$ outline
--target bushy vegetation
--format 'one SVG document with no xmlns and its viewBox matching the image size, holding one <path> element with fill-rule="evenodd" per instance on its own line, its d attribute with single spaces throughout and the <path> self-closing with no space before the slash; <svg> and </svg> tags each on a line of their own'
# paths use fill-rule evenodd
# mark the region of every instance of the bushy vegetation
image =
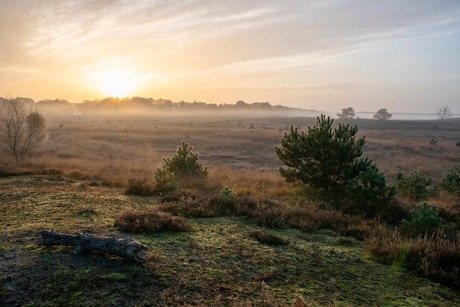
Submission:
<svg viewBox="0 0 460 307">
<path fill-rule="evenodd" d="M 139 211 L 133 210 L 128 210 L 120 214 L 120 216 L 116 219 L 115 224 L 120 230 L 131 233 L 151 233 L 161 231 L 190 231 L 191 228 L 183 217 L 173 216 L 167 213 L 153 209 L 148 210 L 143 210 Z"/>
<path fill-rule="evenodd" d="M 372 217 L 380 213 L 385 206 L 392 200 L 396 192 L 394 187 L 388 186 L 384 174 L 379 171 L 376 165 L 367 160 L 361 160 L 356 163 L 354 168 L 357 175 L 348 182 L 346 186 L 346 192 L 348 197 L 352 203 L 352 210 L 359 213 L 364 213 L 367 217 Z"/>
<path fill-rule="evenodd" d="M 441 183 L 441 188 L 451 194 L 458 198 L 460 198 L 460 168 L 457 167 L 449 172 L 446 176 Z"/>
<path fill-rule="evenodd" d="M 395 185 L 399 194 L 405 197 L 415 201 L 427 200 L 429 198 L 438 196 L 439 192 L 438 187 L 432 185 L 432 179 L 427 176 L 421 170 L 417 170 L 412 172 L 407 176 L 402 173 L 403 172 L 398 171 L 395 177 Z"/>
<path fill-rule="evenodd" d="M 412 236 L 427 234 L 432 234 L 441 230 L 445 229 L 446 227 L 438 213 L 437 207 L 428 205 L 429 204 L 425 203 L 423 205 L 418 207 L 416 211 L 412 212 L 411 216 L 409 220 L 403 219 L 402 222 L 402 230 L 406 233 Z"/>
<path fill-rule="evenodd" d="M 381 263 L 395 265 L 403 268 L 407 268 L 415 271 L 421 275 L 444 283 L 452 285 L 460 289 L 460 246 L 458 241 L 451 241 L 443 232 L 436 232 L 432 234 L 427 234 L 419 236 L 415 239 L 406 239 L 397 231 L 391 234 L 387 231 L 379 228 L 373 235 L 368 237 L 367 242 L 367 247 L 370 253 L 375 260 Z"/>
<path fill-rule="evenodd" d="M 128 186 L 126 190 L 126 194 L 130 195 L 149 196 L 155 195 L 155 187 L 153 183 L 151 182 L 146 178 L 130 178 L 132 179 L 128 179 Z"/>
</svg>

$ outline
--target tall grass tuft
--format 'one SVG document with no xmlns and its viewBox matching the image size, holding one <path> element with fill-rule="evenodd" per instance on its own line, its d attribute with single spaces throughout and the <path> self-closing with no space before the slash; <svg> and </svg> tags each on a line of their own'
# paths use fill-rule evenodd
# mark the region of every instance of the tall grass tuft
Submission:
<svg viewBox="0 0 460 307">
<path fill-rule="evenodd" d="M 460 245 L 458 240 L 451 240 L 441 231 L 431 234 L 421 235 L 414 239 L 408 239 L 403 237 L 400 232 L 396 231 L 391 234 L 383 228 L 378 228 L 372 235 L 367 238 L 367 248 L 373 259 L 381 263 L 394 265 L 403 268 L 414 270 L 420 275 L 460 289 Z"/>
</svg>

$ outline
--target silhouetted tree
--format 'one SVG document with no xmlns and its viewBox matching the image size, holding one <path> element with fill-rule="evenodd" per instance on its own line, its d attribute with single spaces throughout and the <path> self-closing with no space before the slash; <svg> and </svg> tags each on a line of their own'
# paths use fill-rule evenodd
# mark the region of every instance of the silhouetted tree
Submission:
<svg viewBox="0 0 460 307">
<path fill-rule="evenodd" d="M 447 106 L 442 107 L 437 109 L 435 109 L 434 117 L 441 120 L 446 119 L 452 117 L 452 113 L 449 107 Z"/>
<path fill-rule="evenodd" d="M 24 103 L 16 101 L 12 99 L 8 99 L 0 101 L 0 145 L 4 146 L 6 150 L 10 152 L 15 159 L 18 166 L 25 156 L 31 154 L 40 148 L 45 142 L 47 135 L 46 121 L 42 115 L 35 111 L 29 112 L 24 104 Z"/>
<path fill-rule="evenodd" d="M 374 119 L 383 120 L 387 120 L 391 118 L 392 116 L 392 114 L 387 111 L 389 110 L 385 109 L 379 109 L 375 114 L 373 117 Z"/>
<path fill-rule="evenodd" d="M 338 119 L 350 119 L 354 118 L 355 114 L 354 109 L 352 107 L 348 107 L 348 108 L 341 109 L 342 113 L 336 115 L 340 118 Z"/>
</svg>

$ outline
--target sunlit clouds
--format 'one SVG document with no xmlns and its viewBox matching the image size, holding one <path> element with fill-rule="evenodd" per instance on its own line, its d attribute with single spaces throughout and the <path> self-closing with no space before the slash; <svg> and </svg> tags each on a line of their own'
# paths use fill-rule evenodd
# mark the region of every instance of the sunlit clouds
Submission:
<svg viewBox="0 0 460 307">
<path fill-rule="evenodd" d="M 0 0 L 0 33 L 2 40 L 0 47 L 0 95 L 7 93 L 39 99 L 61 97 L 73 102 L 107 96 L 139 96 L 209 102 L 262 101 L 299 107 L 335 110 L 348 106 L 371 111 L 384 107 L 392 111 L 406 111 L 415 110 L 429 112 L 440 105 L 450 105 L 454 112 L 459 112 L 460 74 L 460 2 L 455 0 L 366 1 L 362 0 L 332 1 L 303 1 L 299 0 L 277 1 L 209 1 L 201 0 L 179 1 L 129 1 L 117 0 L 83 1 L 72 0 L 52 1 Z"/>
</svg>

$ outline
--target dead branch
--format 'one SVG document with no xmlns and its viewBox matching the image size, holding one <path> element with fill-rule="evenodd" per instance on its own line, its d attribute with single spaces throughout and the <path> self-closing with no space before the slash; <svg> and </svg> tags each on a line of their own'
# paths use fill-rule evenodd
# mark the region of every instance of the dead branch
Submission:
<svg viewBox="0 0 460 307">
<path fill-rule="evenodd" d="M 42 241 L 38 244 L 48 246 L 58 245 L 71 246 L 77 246 L 72 252 L 72 254 L 81 254 L 94 251 L 107 254 L 114 255 L 130 260 L 138 262 L 146 262 L 148 257 L 147 253 L 148 249 L 144 244 L 132 239 L 119 239 L 112 237 L 100 237 L 92 236 L 87 233 L 73 235 L 58 233 L 45 230 L 41 232 L 41 237 Z"/>
</svg>

